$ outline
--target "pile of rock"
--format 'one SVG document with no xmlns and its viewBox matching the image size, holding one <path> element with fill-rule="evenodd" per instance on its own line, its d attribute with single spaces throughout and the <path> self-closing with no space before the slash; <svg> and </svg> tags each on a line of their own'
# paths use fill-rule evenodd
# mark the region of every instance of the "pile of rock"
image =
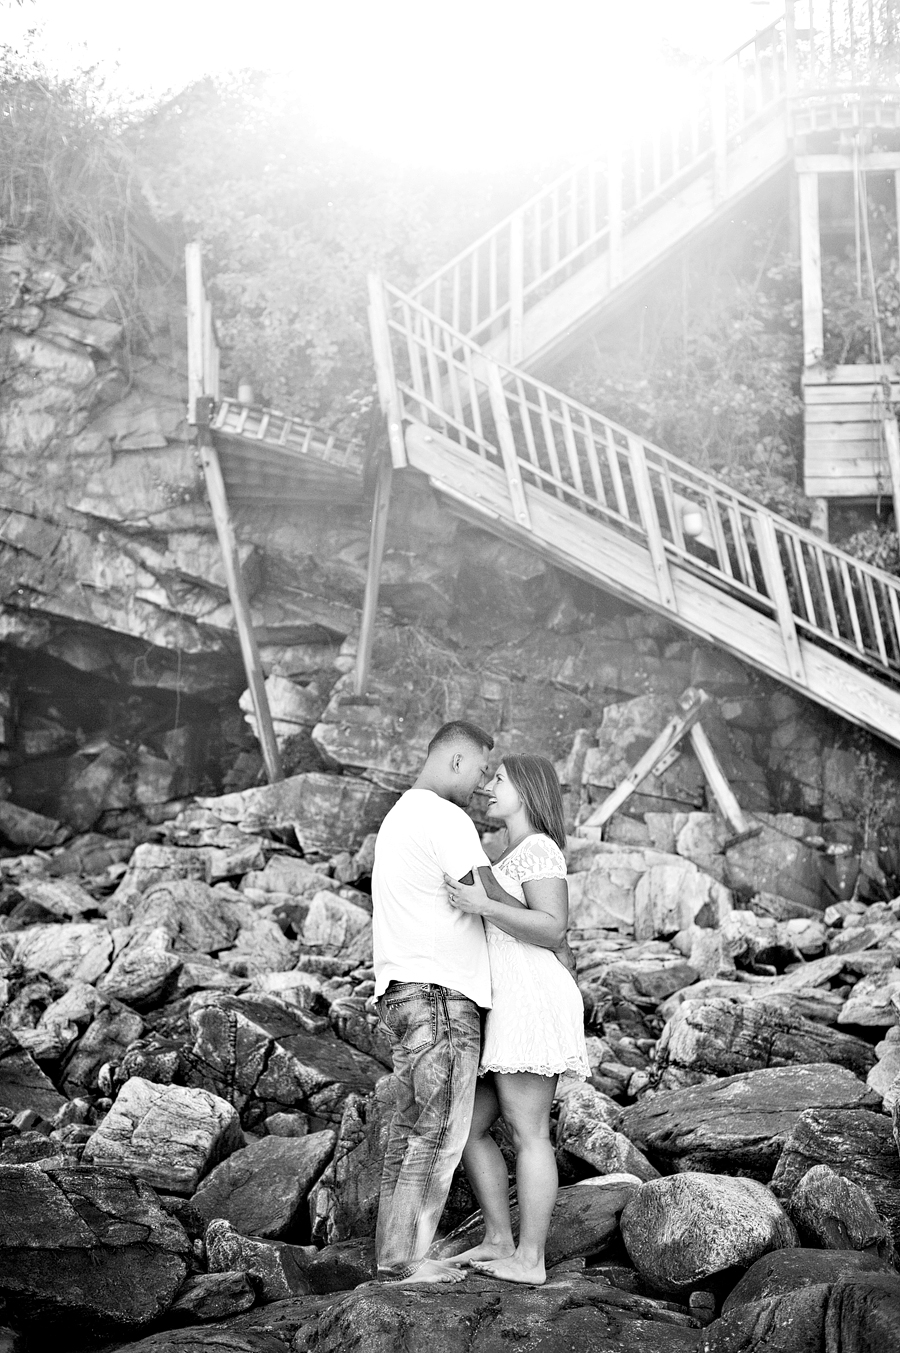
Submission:
<svg viewBox="0 0 900 1353">
<path fill-rule="evenodd" d="M 820 1331 L 840 1319 L 847 1350 L 871 1345 L 900 1315 L 900 1284 L 893 1267 L 900 1227 L 900 901 L 875 900 L 858 884 L 853 898 L 831 903 L 811 823 L 760 814 L 761 834 L 734 846 L 711 814 L 655 811 L 616 820 L 605 842 L 586 825 L 569 842 L 572 933 L 588 1024 L 591 1082 L 560 1084 L 552 1122 L 562 1185 L 548 1245 L 549 1283 L 539 1291 L 518 1291 L 474 1275 L 451 1293 L 369 1287 L 380 1164 L 391 1103 L 388 1040 L 372 1019 L 371 836 L 395 792 L 359 778 L 305 775 L 272 786 L 194 803 L 124 860 L 79 840 L 0 860 L 0 1288 L 7 1324 L 42 1334 L 67 1321 L 84 1348 L 146 1334 L 135 1349 L 214 1348 L 322 1353 L 340 1347 L 389 1350 L 413 1324 L 418 1346 L 474 1350 L 478 1338 L 545 1340 L 542 1346 L 738 1353 L 766 1327 L 771 1351 L 826 1348 Z M 479 1230 L 472 1196 L 460 1177 L 451 1194 L 435 1253 L 459 1253 Z M 283 844 L 289 826 L 307 854 Z"/>
</svg>

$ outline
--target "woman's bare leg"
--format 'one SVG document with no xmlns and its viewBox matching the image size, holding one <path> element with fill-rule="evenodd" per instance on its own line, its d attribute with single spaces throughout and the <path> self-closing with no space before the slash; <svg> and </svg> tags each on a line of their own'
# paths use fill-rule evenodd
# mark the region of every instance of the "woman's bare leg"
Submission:
<svg viewBox="0 0 900 1353">
<path fill-rule="evenodd" d="M 491 1073 L 478 1081 L 470 1133 L 462 1158 L 469 1182 L 483 1213 L 485 1228 L 484 1240 L 480 1244 L 444 1261 L 457 1266 L 514 1255 L 515 1249 L 510 1222 L 509 1203 L 509 1181 L 506 1163 L 498 1145 L 488 1131 L 501 1112 Z"/>
<path fill-rule="evenodd" d="M 492 1276 L 524 1284 L 542 1284 L 546 1278 L 544 1255 L 545 1244 L 558 1187 L 558 1176 L 554 1150 L 550 1139 L 549 1118 L 557 1081 L 557 1076 L 541 1076 L 528 1072 L 495 1075 L 495 1086 L 501 1112 L 511 1133 L 517 1154 L 516 1173 L 520 1224 L 518 1244 L 510 1257 L 478 1262 L 478 1269 Z"/>
</svg>

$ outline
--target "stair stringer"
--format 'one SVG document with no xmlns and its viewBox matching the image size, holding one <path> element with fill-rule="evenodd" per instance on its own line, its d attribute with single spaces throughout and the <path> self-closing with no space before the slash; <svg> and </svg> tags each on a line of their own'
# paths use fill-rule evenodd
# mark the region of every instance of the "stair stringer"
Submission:
<svg viewBox="0 0 900 1353">
<path fill-rule="evenodd" d="M 716 181 L 712 153 L 707 156 L 707 168 L 668 194 L 656 209 L 646 214 L 623 235 L 620 277 L 611 277 L 608 245 L 597 257 L 555 287 L 546 297 L 524 311 L 522 323 L 523 353 L 515 362 L 511 361 L 509 328 L 481 344 L 484 353 L 502 362 L 528 371 L 559 358 L 582 340 L 598 320 L 610 319 L 630 304 L 659 267 L 664 266 L 685 244 L 705 229 L 724 221 L 741 201 L 788 165 L 790 157 L 786 105 L 781 101 L 731 145 L 726 161 L 724 193 Z"/>
<path fill-rule="evenodd" d="M 512 514 L 504 471 L 461 450 L 456 442 L 416 421 L 407 426 L 405 436 L 408 465 L 426 475 L 436 491 L 446 497 L 454 511 L 493 533 L 540 553 L 559 567 L 628 602 L 656 611 L 674 624 L 723 649 L 830 710 L 900 748 L 900 693 L 821 645 L 798 636 L 806 681 L 800 683 L 792 676 L 777 620 L 693 571 L 673 551 L 668 560 L 674 603 L 672 608 L 663 604 L 649 549 L 638 537 L 630 537 L 526 484 L 524 488 L 532 529 L 519 526 Z"/>
</svg>

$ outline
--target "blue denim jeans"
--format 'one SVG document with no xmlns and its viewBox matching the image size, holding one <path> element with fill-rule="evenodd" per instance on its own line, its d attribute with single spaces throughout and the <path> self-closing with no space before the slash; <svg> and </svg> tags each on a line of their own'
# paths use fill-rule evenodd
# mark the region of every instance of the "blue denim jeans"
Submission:
<svg viewBox="0 0 900 1353">
<path fill-rule="evenodd" d="M 382 1281 L 396 1281 L 411 1276 L 426 1257 L 445 1205 L 452 1178 L 469 1134 L 480 1053 L 481 1025 L 479 1007 L 461 993 L 435 984 L 391 982 L 378 1004 L 379 1015 L 391 1034 L 396 1105 L 389 1127 L 382 1177 L 376 1236 L 377 1273 Z"/>
</svg>

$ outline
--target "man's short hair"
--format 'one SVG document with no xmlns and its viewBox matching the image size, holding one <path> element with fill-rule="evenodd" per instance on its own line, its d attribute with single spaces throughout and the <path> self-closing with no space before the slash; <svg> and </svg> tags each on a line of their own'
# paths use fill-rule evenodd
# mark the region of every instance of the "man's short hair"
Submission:
<svg viewBox="0 0 900 1353">
<path fill-rule="evenodd" d="M 492 736 L 478 726 L 470 722 L 462 720 L 457 720 L 446 723 L 440 727 L 428 744 L 427 752 L 429 756 L 433 751 L 460 741 L 466 741 L 478 750 L 485 748 L 491 750 L 494 746 L 494 740 Z"/>
</svg>

